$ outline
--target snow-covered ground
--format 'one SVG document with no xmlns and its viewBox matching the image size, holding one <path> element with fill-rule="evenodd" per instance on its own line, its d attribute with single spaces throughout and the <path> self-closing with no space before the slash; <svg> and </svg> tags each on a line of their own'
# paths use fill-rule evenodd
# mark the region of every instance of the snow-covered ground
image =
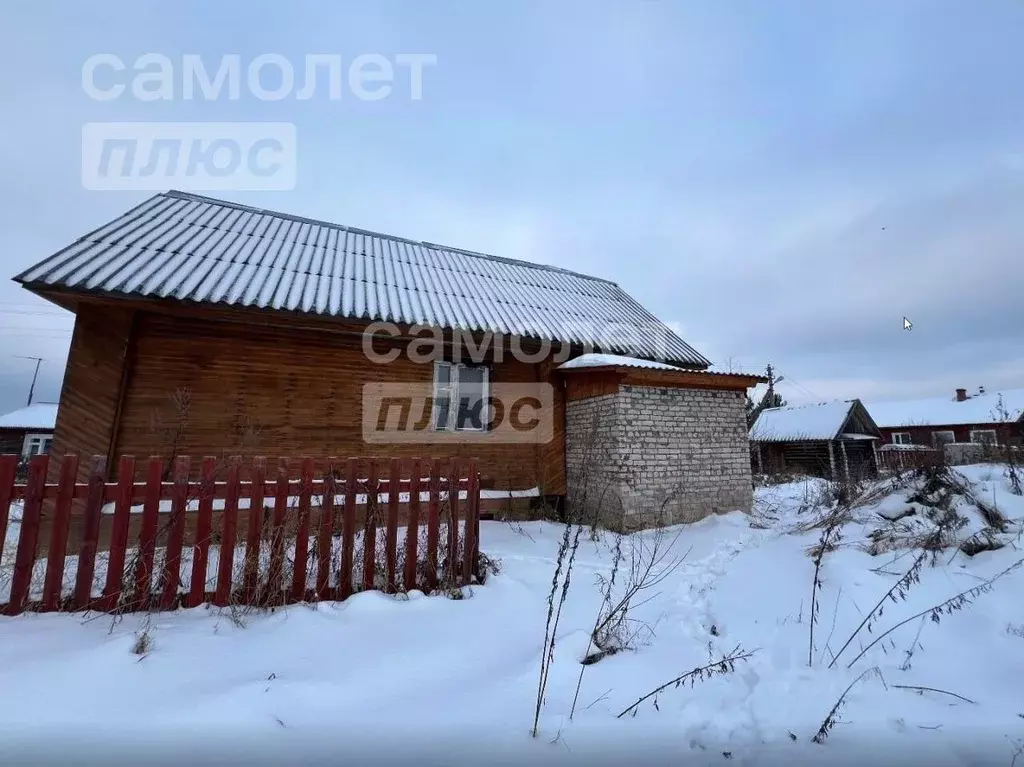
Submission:
<svg viewBox="0 0 1024 767">
<path fill-rule="evenodd" d="M 568 718 L 600 598 L 595 578 L 611 569 L 612 536 L 581 542 L 561 620 L 537 739 L 530 738 L 550 585 L 562 529 L 552 523 L 481 523 L 482 550 L 502 561 L 501 573 L 457 600 L 412 593 L 408 599 L 369 592 L 339 604 L 303 605 L 245 616 L 242 626 L 214 607 L 126 618 L 113 625 L 109 616 L 45 614 L 0 619 L 0 757 L 7 763 L 210 763 L 389 762 L 402 757 L 419 765 L 450 764 L 759 763 L 857 764 L 919 762 L 931 765 L 1008 765 L 1024 743 L 1024 567 L 1012 571 L 960 612 L 911 621 L 846 669 L 861 648 L 897 622 L 984 581 L 1024 557 L 1012 525 L 1002 537 L 1004 548 L 968 557 L 950 548 L 923 565 L 916 583 L 846 650 L 836 668 L 827 669 L 831 656 L 919 553 L 899 550 L 873 557 L 864 551 L 870 531 L 908 521 L 886 522 L 909 503 L 904 489 L 857 513 L 843 529 L 839 548 L 824 557 L 813 665 L 807 663 L 813 561 L 807 553 L 822 531 L 793 532 L 819 512 L 799 509 L 817 494 L 817 483 L 799 482 L 758 491 L 759 515 L 722 515 L 683 528 L 674 546 L 685 561 L 633 615 L 655 629 L 647 644 L 586 666 L 574 720 Z M 737 647 L 757 651 L 731 673 L 666 691 L 621 719 L 618 714 L 660 684 Z M 998 467 L 966 467 L 978 495 L 1010 518 L 1024 518 L 1024 499 L 1012 495 Z M 810 740 L 844 689 L 871 667 L 878 667 L 850 690 L 836 725 L 821 746 Z M 151 645 L 143 656 L 132 652 L 147 621 Z M 964 538 L 980 527 L 974 521 L 956 534 Z M 907 689 L 898 685 L 936 688 L 950 694 Z"/>
</svg>

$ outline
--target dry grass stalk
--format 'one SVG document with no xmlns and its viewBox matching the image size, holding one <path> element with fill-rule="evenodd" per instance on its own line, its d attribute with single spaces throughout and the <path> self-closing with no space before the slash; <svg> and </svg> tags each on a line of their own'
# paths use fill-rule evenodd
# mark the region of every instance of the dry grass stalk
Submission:
<svg viewBox="0 0 1024 767">
<path fill-rule="evenodd" d="M 670 688 L 677 689 L 688 681 L 691 688 L 699 681 L 705 681 L 716 675 L 724 675 L 734 672 L 736 662 L 748 660 L 756 651 L 744 651 L 738 644 L 732 651 L 717 661 L 713 661 L 707 665 L 695 668 L 668 681 L 643 696 L 631 705 L 618 714 L 616 718 L 621 718 L 627 714 L 636 715 L 640 705 L 653 697 L 653 707 L 659 711 L 657 696 Z"/>
</svg>

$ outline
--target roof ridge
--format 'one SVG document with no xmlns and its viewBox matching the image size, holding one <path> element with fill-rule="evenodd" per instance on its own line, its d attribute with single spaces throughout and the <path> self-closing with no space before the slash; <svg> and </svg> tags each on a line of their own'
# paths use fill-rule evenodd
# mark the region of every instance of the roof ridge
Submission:
<svg viewBox="0 0 1024 767">
<path fill-rule="evenodd" d="M 556 272 L 611 285 L 618 288 L 618 284 L 610 280 L 556 266 L 499 256 L 471 250 L 360 228 L 249 205 L 179 190 L 172 189 L 157 195 L 171 198 L 215 204 L 278 218 L 332 228 L 354 233 L 380 237 L 385 239 L 423 246 L 431 249 L 449 251 L 497 262 Z"/>
<path fill-rule="evenodd" d="M 1006 392 L 1011 392 L 1024 391 L 1024 387 L 1020 386 L 996 388 L 980 393 L 969 394 L 966 400 L 959 401 L 954 398 L 947 395 L 934 395 L 904 399 L 891 399 L 877 400 L 871 403 L 875 405 L 884 404 L 900 404 L 936 400 L 954 402 L 964 402 L 983 397 L 994 395 L 1000 395 Z"/>
</svg>

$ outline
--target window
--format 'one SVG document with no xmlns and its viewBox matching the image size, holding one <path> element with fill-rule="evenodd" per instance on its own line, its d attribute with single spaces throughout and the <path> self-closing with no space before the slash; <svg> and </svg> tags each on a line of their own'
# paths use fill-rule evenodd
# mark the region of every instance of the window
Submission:
<svg viewBox="0 0 1024 767">
<path fill-rule="evenodd" d="M 892 435 L 892 443 L 900 445 L 908 445 L 912 444 L 910 433 L 904 432 L 894 432 Z"/>
<path fill-rule="evenodd" d="M 972 430 L 970 433 L 970 441 L 974 443 L 993 446 L 997 445 L 996 430 Z"/>
<path fill-rule="evenodd" d="M 955 433 L 949 430 L 933 431 L 932 436 L 933 442 L 936 447 L 941 447 L 947 444 L 955 443 Z"/>
<path fill-rule="evenodd" d="M 52 434 L 30 434 L 25 435 L 23 444 L 22 457 L 29 458 L 35 455 L 49 453 L 50 447 L 52 440 Z"/>
<path fill-rule="evenodd" d="M 434 373 L 434 392 L 433 423 L 436 430 L 485 431 L 488 423 L 485 412 L 485 408 L 489 393 L 489 371 L 486 366 L 444 362 L 436 362 Z"/>
</svg>

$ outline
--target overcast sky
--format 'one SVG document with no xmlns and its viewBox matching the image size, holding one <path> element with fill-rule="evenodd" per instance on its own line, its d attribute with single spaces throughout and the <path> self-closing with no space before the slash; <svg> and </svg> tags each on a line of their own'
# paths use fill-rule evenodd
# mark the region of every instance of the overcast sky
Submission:
<svg viewBox="0 0 1024 767">
<path fill-rule="evenodd" d="M 36 399 L 57 400 L 73 318 L 5 280 L 152 193 L 85 191 L 81 181 L 81 129 L 89 121 L 286 121 L 297 125 L 298 172 L 295 190 L 218 196 L 314 218 L 578 270 L 614 280 L 664 320 L 679 323 L 685 339 L 722 369 L 760 371 L 769 360 L 789 379 L 780 389 L 792 403 L 851 396 L 870 400 L 951 394 L 954 387 L 1024 388 L 1024 4 L 1017 0 L 823 3 L 638 0 L 633 2 L 323 3 L 7 3 L 2 8 L 0 242 L 5 279 L 0 287 L 0 412 L 24 404 L 33 364 L 17 355 L 45 356 Z M 261 53 L 279 53 L 295 64 L 300 88 L 305 54 L 385 54 L 436 53 L 438 63 L 424 72 L 422 100 L 412 101 L 400 75 L 390 98 L 329 100 L 325 82 L 310 100 L 258 101 L 244 87 L 240 100 L 95 101 L 82 90 L 82 64 L 95 53 L 114 53 L 130 66 L 144 52 L 170 56 L 179 86 L 182 54 L 200 54 L 212 71 L 224 54 L 241 53 L 243 66 Z"/>
</svg>

